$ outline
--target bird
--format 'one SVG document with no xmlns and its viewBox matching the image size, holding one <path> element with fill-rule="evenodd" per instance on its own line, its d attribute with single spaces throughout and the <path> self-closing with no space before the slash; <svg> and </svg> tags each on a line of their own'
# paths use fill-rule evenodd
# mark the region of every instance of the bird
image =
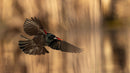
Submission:
<svg viewBox="0 0 130 73">
<path fill-rule="evenodd" d="M 26 37 L 22 35 L 20 36 L 26 40 L 19 40 L 18 43 L 19 47 L 25 54 L 34 55 L 46 55 L 44 54 L 49 53 L 49 51 L 44 47 L 47 46 L 48 46 L 53 49 L 62 51 L 63 52 L 78 53 L 80 53 L 82 50 L 79 48 L 69 43 L 58 37 L 53 34 L 49 33 L 44 29 L 42 24 L 40 20 L 39 19 L 35 17 L 31 17 L 29 20 L 27 17 L 23 25 L 24 32 L 30 36 L 34 36 L 33 37 L 32 39 Z"/>
</svg>

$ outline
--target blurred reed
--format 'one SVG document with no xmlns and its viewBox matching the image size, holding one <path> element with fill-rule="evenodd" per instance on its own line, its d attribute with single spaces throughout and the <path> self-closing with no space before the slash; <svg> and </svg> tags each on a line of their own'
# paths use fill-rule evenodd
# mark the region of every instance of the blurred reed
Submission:
<svg viewBox="0 0 130 73">
<path fill-rule="evenodd" d="M 129 24 L 130 22 L 130 16 L 129 12 L 130 12 L 129 8 L 130 1 L 128 0 L 123 1 L 101 0 L 0 0 L 0 73 L 129 73 L 130 71 L 130 53 L 129 55 L 130 49 L 130 38 L 129 40 L 130 34 L 129 35 L 130 28 Z M 26 18 L 35 17 L 33 16 L 39 17 L 42 22 L 45 29 L 50 32 L 75 45 L 83 49 L 83 52 L 78 54 L 61 52 L 62 51 L 53 50 L 48 47 L 47 48 L 50 52 L 51 53 L 45 55 L 35 56 L 25 54 L 19 49 L 17 44 L 20 39 L 20 34 L 24 34 L 26 35 L 23 30 L 23 24 Z"/>
</svg>

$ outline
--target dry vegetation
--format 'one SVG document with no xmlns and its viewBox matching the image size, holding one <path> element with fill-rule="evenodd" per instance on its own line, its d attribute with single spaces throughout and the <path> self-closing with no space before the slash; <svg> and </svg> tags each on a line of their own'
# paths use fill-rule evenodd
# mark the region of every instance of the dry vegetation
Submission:
<svg viewBox="0 0 130 73">
<path fill-rule="evenodd" d="M 130 38 L 129 40 L 130 34 L 130 9 L 130 0 L 119 1 L 103 0 L 0 0 L 0 73 L 130 73 Z M 48 47 L 47 48 L 50 52 L 49 54 L 43 55 L 38 56 L 38 55 L 34 56 L 25 54 L 18 48 L 18 40 L 22 39 L 18 36 L 21 34 L 27 35 L 23 32 L 23 24 L 26 18 L 35 17 L 33 16 L 39 17 L 43 24 L 44 28 L 48 31 L 77 46 L 83 49 L 83 52 L 78 54 L 71 53 L 67 53 L 59 51 L 53 50 Z"/>
</svg>

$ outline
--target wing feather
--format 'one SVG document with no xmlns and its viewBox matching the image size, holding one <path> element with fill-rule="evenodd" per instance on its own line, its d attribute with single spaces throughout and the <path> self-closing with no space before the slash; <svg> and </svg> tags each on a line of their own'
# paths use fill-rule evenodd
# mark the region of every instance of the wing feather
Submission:
<svg viewBox="0 0 130 73">
<path fill-rule="evenodd" d="M 31 19 L 26 19 L 24 23 L 24 30 L 27 34 L 31 36 L 34 35 L 43 34 L 44 30 L 43 32 L 43 27 L 40 20 L 35 17 L 33 19 L 31 16 Z"/>
<path fill-rule="evenodd" d="M 49 46 L 54 49 L 59 50 L 66 52 L 80 53 L 82 50 L 79 48 L 65 41 L 59 40 L 53 40 L 55 41 L 51 42 Z"/>
</svg>

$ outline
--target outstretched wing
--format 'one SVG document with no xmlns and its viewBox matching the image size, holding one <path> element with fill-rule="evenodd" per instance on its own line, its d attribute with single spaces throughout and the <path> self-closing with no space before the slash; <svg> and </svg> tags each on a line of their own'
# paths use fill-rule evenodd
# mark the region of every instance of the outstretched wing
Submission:
<svg viewBox="0 0 130 73">
<path fill-rule="evenodd" d="M 40 20 L 35 17 L 33 19 L 31 16 L 31 19 L 26 19 L 24 23 L 24 30 L 27 34 L 31 36 L 34 35 L 43 34 L 44 33 L 42 24 L 41 24 Z"/>
<path fill-rule="evenodd" d="M 19 46 L 22 51 L 27 54 L 34 55 L 39 55 L 47 53 L 49 53 L 46 49 L 45 47 L 41 47 L 37 45 L 36 44 L 33 40 L 22 40 L 24 41 L 19 41 Z"/>
<path fill-rule="evenodd" d="M 55 40 L 51 42 L 49 46 L 54 49 L 59 50 L 66 52 L 80 53 L 82 50 L 79 48 L 65 41 L 55 39 Z"/>
</svg>

